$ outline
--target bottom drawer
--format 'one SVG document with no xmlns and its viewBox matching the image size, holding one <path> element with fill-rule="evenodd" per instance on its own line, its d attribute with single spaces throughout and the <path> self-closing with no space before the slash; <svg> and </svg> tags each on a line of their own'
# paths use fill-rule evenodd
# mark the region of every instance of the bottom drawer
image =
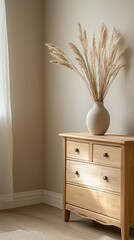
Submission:
<svg viewBox="0 0 134 240">
<path fill-rule="evenodd" d="M 120 219 L 120 197 L 119 195 L 115 195 L 111 193 L 108 193 L 94 190 L 88 189 L 84 189 L 84 188 L 71 185 L 67 184 L 66 187 L 66 203 L 89 210 L 117 219 Z"/>
</svg>

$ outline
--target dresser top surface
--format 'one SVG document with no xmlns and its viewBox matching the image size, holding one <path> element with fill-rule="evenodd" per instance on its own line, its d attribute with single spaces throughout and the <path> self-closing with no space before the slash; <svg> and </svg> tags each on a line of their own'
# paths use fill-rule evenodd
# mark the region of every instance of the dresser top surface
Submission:
<svg viewBox="0 0 134 240">
<path fill-rule="evenodd" d="M 128 142 L 129 143 L 134 143 L 134 136 L 130 135 L 121 135 L 113 134 L 109 133 L 104 135 L 91 135 L 90 132 L 78 132 L 76 133 L 60 133 L 59 136 L 70 138 L 86 140 L 96 141 L 107 142 L 123 144 Z"/>
</svg>

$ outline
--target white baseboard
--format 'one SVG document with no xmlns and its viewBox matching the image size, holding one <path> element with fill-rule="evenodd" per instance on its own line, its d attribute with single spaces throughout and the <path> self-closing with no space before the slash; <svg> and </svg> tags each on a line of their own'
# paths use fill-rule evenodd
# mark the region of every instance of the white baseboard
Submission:
<svg viewBox="0 0 134 240">
<path fill-rule="evenodd" d="M 48 205 L 56 207 L 61 209 L 62 207 L 62 194 L 45 190 L 36 190 L 34 191 L 30 191 L 15 193 L 14 196 L 13 200 L 10 201 L 0 202 L 0 210 L 9 209 L 19 207 L 32 205 L 41 203 L 48 204 Z"/>
<path fill-rule="evenodd" d="M 56 207 L 60 209 L 62 208 L 62 194 L 56 193 L 57 192 L 53 192 L 46 190 L 44 190 L 43 193 L 43 203 L 48 204 L 48 205 Z"/>
<path fill-rule="evenodd" d="M 14 208 L 24 206 L 32 205 L 42 203 L 43 201 L 42 202 L 43 196 L 43 190 L 37 190 L 33 191 L 29 191 L 16 193 L 14 195 L 14 199 L 10 201 L 0 202 L 0 210 Z"/>
</svg>

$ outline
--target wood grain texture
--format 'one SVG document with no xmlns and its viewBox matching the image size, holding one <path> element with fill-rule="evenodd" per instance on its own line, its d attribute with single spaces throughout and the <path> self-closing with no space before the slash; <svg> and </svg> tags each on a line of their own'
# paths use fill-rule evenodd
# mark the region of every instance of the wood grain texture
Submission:
<svg viewBox="0 0 134 240">
<path fill-rule="evenodd" d="M 63 197 L 62 204 L 63 212 L 62 210 L 63 216 L 63 220 L 65 221 L 69 221 L 70 213 L 67 209 L 66 211 L 66 205 L 65 207 L 66 203 L 66 179 L 65 181 L 66 177 L 65 175 L 66 171 L 66 164 L 65 160 L 66 148 L 66 139 L 64 138 L 62 138 L 62 165 L 63 169 L 62 176 L 63 174 L 62 178 L 63 182 L 62 180 L 63 187 L 62 185 L 63 190 L 63 194 L 62 199 Z"/>
<path fill-rule="evenodd" d="M 124 135 L 109 134 L 101 135 L 92 135 L 88 132 L 80 132 L 76 133 L 60 133 L 59 136 L 61 136 L 66 137 L 72 139 L 70 138 L 85 140 L 89 140 L 93 142 L 99 142 L 97 141 L 104 143 L 108 143 L 125 144 L 126 142 L 133 143 L 134 143 L 134 136 Z"/>
<path fill-rule="evenodd" d="M 97 144 L 93 144 L 93 162 L 101 164 L 101 165 L 110 166 L 120 167 L 121 165 L 121 147 L 111 146 Z M 106 155 L 108 156 L 105 156 Z"/>
<path fill-rule="evenodd" d="M 83 188 L 67 184 L 66 187 L 66 203 L 86 209 L 97 213 L 102 214 L 106 216 L 109 216 L 116 219 L 120 219 L 120 196 L 104 192 L 88 189 Z"/>
<path fill-rule="evenodd" d="M 114 168 L 96 165 L 77 162 L 67 160 L 66 163 L 67 167 L 66 168 L 66 182 L 83 186 L 84 187 L 89 187 L 98 189 L 103 190 L 111 191 L 116 192 L 120 192 L 120 169 L 116 169 Z"/>
<path fill-rule="evenodd" d="M 116 219 L 105 216 L 106 215 L 99 214 L 95 212 L 89 211 L 85 209 L 82 209 L 78 207 L 67 204 L 66 207 L 66 208 L 72 212 L 74 212 L 74 213 L 79 215 L 80 216 L 85 218 L 94 220 L 102 224 L 107 225 L 113 225 L 119 227 L 120 227 L 120 221 Z"/>
<path fill-rule="evenodd" d="M 89 143 L 74 141 L 66 141 L 66 156 L 67 158 L 82 159 L 85 161 L 90 161 L 89 157 L 90 155 L 90 145 Z"/>
<path fill-rule="evenodd" d="M 24 207 L 8 210 L 0 211 L 0 233 L 4 232 L 20 230 L 21 229 L 28 231 L 38 231 L 43 233 L 47 235 L 49 240 L 116 240 L 120 240 L 120 231 L 117 227 L 107 226 L 103 225 L 91 220 L 89 220 L 74 214 L 71 214 L 69 223 L 63 221 L 62 216 L 62 211 L 54 207 L 42 204 L 37 205 Z M 131 240 L 134 240 L 134 232 L 131 228 L 130 234 Z"/>
<path fill-rule="evenodd" d="M 131 177 L 131 172 L 132 162 L 134 157 L 133 152 L 133 145 L 131 144 L 127 144 L 123 146 L 122 147 L 122 153 L 121 178 L 121 232 L 122 240 L 128 240 L 129 238 L 129 234 L 130 226 L 132 225 L 131 220 L 132 222 L 133 216 L 130 214 L 133 213 L 133 205 L 132 201 L 133 197 L 133 192 L 130 191 L 133 184 Z"/>
<path fill-rule="evenodd" d="M 134 200 L 134 136 L 126 136 L 107 134 L 103 136 L 92 136 L 88 133 L 70 133 L 68 134 L 60 134 L 60 136 L 66 136 L 67 141 L 70 141 L 89 144 L 90 148 L 84 151 L 88 151 L 90 161 L 87 161 L 83 154 L 82 158 L 76 158 L 71 155 L 64 159 L 66 166 L 64 175 L 66 176 L 65 183 L 66 187 L 65 210 L 72 211 L 86 218 L 91 218 L 96 221 L 101 222 L 102 220 L 102 224 L 113 224 L 121 228 L 121 240 L 129 240 L 130 227 L 134 225 L 134 206 L 133 208 Z M 99 214 L 99 218 L 95 220 L 95 214 Z M 107 182 L 102 182 L 102 175 L 105 180 Z M 111 219 L 115 219 L 115 222 L 111 221 Z M 105 221 L 103 217 L 106 217 Z"/>
</svg>

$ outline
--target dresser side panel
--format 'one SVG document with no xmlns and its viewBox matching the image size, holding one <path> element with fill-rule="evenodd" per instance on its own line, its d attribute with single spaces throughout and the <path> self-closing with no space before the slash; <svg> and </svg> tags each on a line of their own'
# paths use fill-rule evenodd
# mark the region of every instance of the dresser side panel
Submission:
<svg viewBox="0 0 134 240">
<path fill-rule="evenodd" d="M 130 155 L 129 153 L 130 163 L 130 194 L 129 192 L 130 196 L 130 226 L 134 226 L 134 144 L 131 144 L 130 149 L 129 147 Z"/>
</svg>

